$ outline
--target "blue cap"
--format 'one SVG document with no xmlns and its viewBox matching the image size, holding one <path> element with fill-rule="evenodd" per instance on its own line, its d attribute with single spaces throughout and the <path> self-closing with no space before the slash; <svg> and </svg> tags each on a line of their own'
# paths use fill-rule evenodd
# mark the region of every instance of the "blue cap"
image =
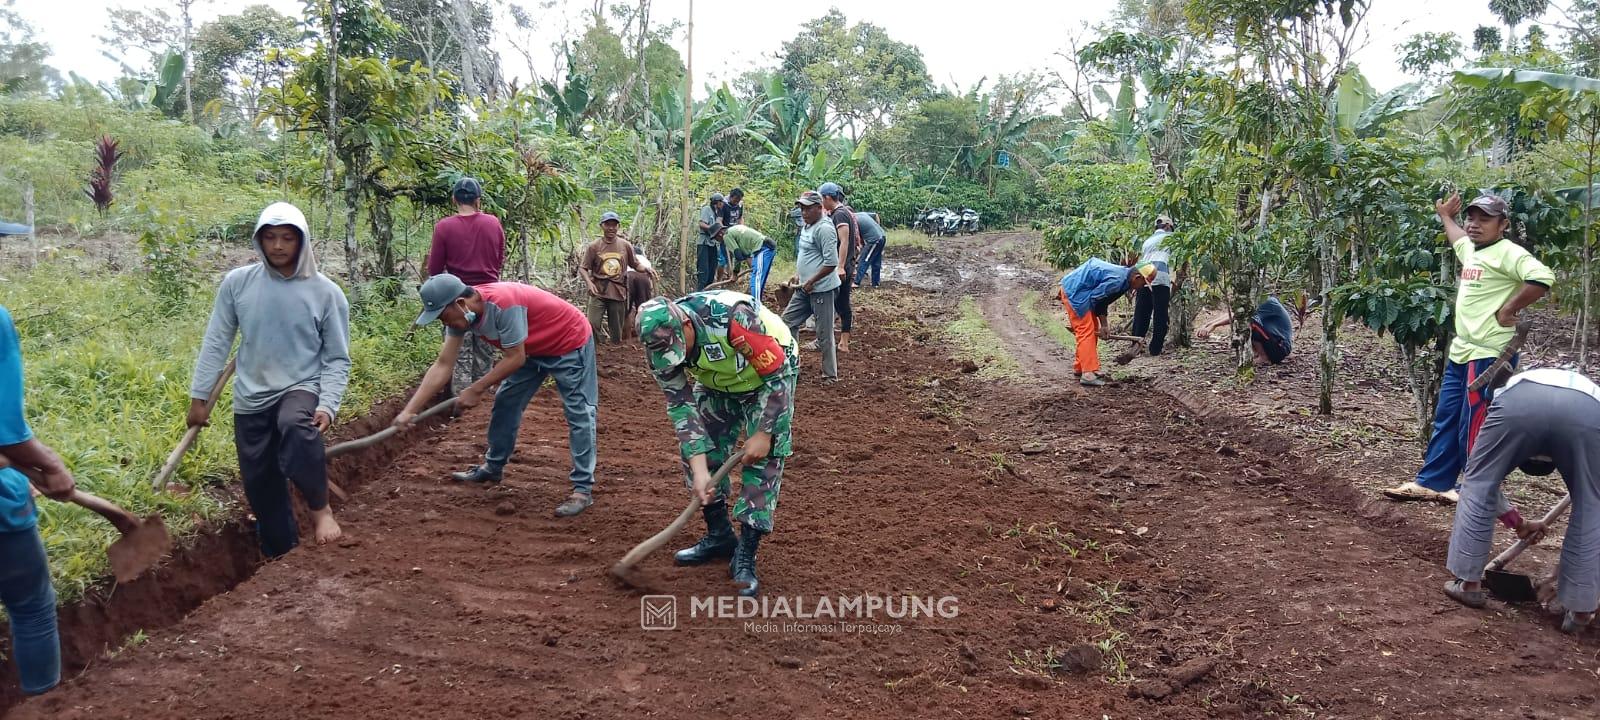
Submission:
<svg viewBox="0 0 1600 720">
<path fill-rule="evenodd" d="M 821 196 L 837 199 L 844 199 L 844 193 L 841 187 L 837 183 L 831 182 L 826 182 L 819 187 L 817 191 Z"/>
<path fill-rule="evenodd" d="M 616 212 L 608 211 L 601 216 L 600 221 L 601 224 L 611 221 L 616 221 L 620 223 L 620 218 Z"/>
<path fill-rule="evenodd" d="M 470 177 L 462 177 L 453 185 L 452 196 L 457 203 L 464 204 L 469 204 L 479 199 L 483 193 L 480 183 L 475 179 Z"/>
</svg>

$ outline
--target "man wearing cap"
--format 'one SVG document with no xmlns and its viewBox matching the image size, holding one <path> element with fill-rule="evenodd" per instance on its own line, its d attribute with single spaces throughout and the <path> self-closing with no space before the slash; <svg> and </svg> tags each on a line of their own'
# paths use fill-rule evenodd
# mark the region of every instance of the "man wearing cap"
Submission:
<svg viewBox="0 0 1600 720">
<path fill-rule="evenodd" d="M 652 373 L 665 395 L 690 490 L 700 498 L 707 532 L 696 544 L 675 554 L 679 565 L 696 565 L 731 556 L 730 573 L 742 597 L 759 594 L 755 557 L 761 537 L 772 531 L 785 460 L 792 452 L 791 425 L 799 356 L 792 334 L 782 319 L 751 297 L 730 291 L 697 292 L 676 300 L 656 297 L 641 308 L 637 325 Z M 732 488 L 726 476 L 713 487 L 710 474 L 736 452 L 741 454 L 741 491 L 732 511 L 742 527 L 736 538 L 730 522 L 726 500 Z M 735 449 L 741 435 L 747 439 L 741 451 Z"/>
<path fill-rule="evenodd" d="M 1101 367 L 1098 354 L 1098 339 L 1107 332 L 1104 326 L 1103 308 L 1126 292 L 1144 287 L 1157 276 L 1155 265 L 1147 264 L 1131 268 L 1096 258 L 1091 258 L 1062 277 L 1058 295 L 1068 315 L 1076 341 L 1074 369 L 1080 376 L 1080 383 L 1085 386 L 1101 386 L 1105 384 L 1098 374 Z"/>
<path fill-rule="evenodd" d="M 822 356 L 822 384 L 830 384 L 836 381 L 838 375 L 833 332 L 833 319 L 835 311 L 835 297 L 842 283 L 837 272 L 840 261 L 837 230 L 824 213 L 822 197 L 815 191 L 804 191 L 794 204 L 801 210 L 803 224 L 796 242 L 796 275 L 801 284 L 794 292 L 784 310 L 783 319 L 792 334 L 796 334 L 809 318 L 816 317 L 817 343 Z"/>
<path fill-rule="evenodd" d="M 1529 475 L 1546 475 L 1559 468 L 1571 498 L 1571 518 L 1562 547 L 1557 598 L 1564 617 L 1562 631 L 1573 633 L 1588 625 L 1600 600 L 1600 388 L 1578 372 L 1545 367 L 1516 375 L 1494 396 L 1466 466 L 1446 566 L 1456 578 L 1445 585 L 1445 594 L 1470 607 L 1484 607 L 1487 599 L 1481 583 L 1493 544 L 1494 521 L 1497 517 L 1520 537 L 1538 539 L 1545 528 L 1541 521 L 1526 521 L 1504 498 L 1501 485 L 1512 469 L 1519 468 Z"/>
<path fill-rule="evenodd" d="M 1161 214 L 1156 221 L 1156 231 L 1142 243 L 1137 259 L 1132 263 L 1136 266 L 1153 264 L 1157 271 L 1155 279 L 1146 287 L 1136 291 L 1134 301 L 1134 315 L 1131 330 L 1133 336 L 1143 338 L 1150 332 L 1150 339 L 1147 347 L 1137 342 L 1129 349 L 1136 355 L 1142 348 L 1154 357 L 1161 354 L 1169 327 L 1169 313 L 1173 284 L 1173 274 L 1170 266 L 1171 256 L 1164 243 L 1175 227 L 1170 217 Z"/>
<path fill-rule="evenodd" d="M 708 205 L 701 207 L 698 224 L 697 263 L 698 284 L 697 289 L 703 289 L 715 281 L 722 234 L 724 227 L 721 221 L 721 213 L 726 201 L 721 193 L 712 193 Z"/>
<path fill-rule="evenodd" d="M 501 359 L 482 377 L 456 396 L 457 410 L 467 410 L 477 405 L 488 388 L 501 384 L 494 398 L 483 463 L 451 476 L 458 482 L 499 483 L 516 443 L 524 410 L 547 377 L 555 379 L 569 431 L 572 493 L 555 510 L 557 517 L 577 515 L 592 504 L 596 451 L 595 447 L 598 392 L 594 341 L 588 321 L 577 308 L 549 292 L 522 283 L 500 282 L 470 287 L 451 273 L 431 277 L 419 290 L 424 309 L 415 323 L 425 325 L 437 318 L 446 328 L 442 349 L 404 409 L 395 418 L 393 424 L 402 429 L 410 426 L 416 414 L 447 384 L 464 336 L 472 333 L 502 352 Z"/>
<path fill-rule="evenodd" d="M 840 269 L 840 284 L 835 299 L 835 311 L 840 321 L 840 335 L 837 346 L 838 352 L 848 352 L 853 320 L 853 309 L 851 303 L 851 288 L 854 283 L 856 266 L 862 244 L 862 237 L 852 208 L 844 202 L 844 192 L 837 183 L 827 182 L 819 186 L 818 193 L 822 198 L 824 211 L 828 214 L 839 240 L 838 254 L 844 261 Z M 819 336 L 823 326 L 819 324 Z"/>
<path fill-rule="evenodd" d="M 764 290 L 775 254 L 776 246 L 775 242 L 759 231 L 747 225 L 740 224 L 727 227 L 723 235 L 723 246 L 735 269 L 743 262 L 749 260 L 751 267 L 751 274 L 749 280 L 749 295 L 759 300 L 764 296 Z"/>
<path fill-rule="evenodd" d="M 506 241 L 501 223 L 494 215 L 482 212 L 482 187 L 475 178 L 463 177 L 454 184 L 451 194 L 457 209 L 456 214 L 438 221 L 434 228 L 431 246 L 426 265 L 429 276 L 445 273 L 454 274 L 470 286 L 498 282 L 504 265 Z M 463 349 L 453 375 L 450 390 L 454 394 L 483 376 L 493 362 L 490 347 L 473 337 L 464 339 Z"/>
<path fill-rule="evenodd" d="M 1383 492 L 1390 499 L 1456 502 L 1456 482 L 1466 462 L 1493 395 L 1492 387 L 1469 393 L 1467 387 L 1492 365 L 1514 336 L 1518 313 L 1544 296 L 1555 279 L 1552 272 L 1523 247 L 1502 237 L 1508 225 L 1506 201 L 1495 194 L 1483 194 L 1468 206 L 1465 230 L 1455 220 L 1462 203 L 1457 193 L 1434 204 L 1461 267 L 1455 307 L 1455 334 L 1442 381 L 1425 460 L 1415 479 Z"/>
<path fill-rule="evenodd" d="M 615 212 L 607 211 L 601 217 L 602 238 L 592 243 L 585 249 L 580 269 L 591 296 L 588 318 L 594 337 L 599 338 L 602 317 L 606 323 L 613 344 L 620 344 L 623 340 L 623 321 L 628 309 L 628 292 L 625 269 L 644 272 L 631 243 L 618 237 L 620 218 Z"/>
</svg>

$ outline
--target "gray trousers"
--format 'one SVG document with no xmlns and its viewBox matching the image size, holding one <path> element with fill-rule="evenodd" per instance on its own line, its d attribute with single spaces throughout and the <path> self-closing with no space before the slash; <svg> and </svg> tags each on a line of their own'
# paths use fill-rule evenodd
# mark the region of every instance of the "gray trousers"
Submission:
<svg viewBox="0 0 1600 720">
<path fill-rule="evenodd" d="M 1523 381 L 1495 395 L 1466 466 L 1446 566 L 1458 579 L 1480 581 L 1490 556 L 1495 520 L 1508 508 L 1501 489 L 1503 479 L 1531 455 L 1548 454 L 1553 460 L 1572 496 L 1571 513 L 1561 552 L 1558 598 L 1567 610 L 1592 613 L 1600 602 L 1600 403 L 1580 391 Z"/>
<path fill-rule="evenodd" d="M 816 338 L 822 357 L 822 370 L 824 378 L 836 378 L 838 374 L 834 333 L 835 300 L 838 290 L 819 291 L 810 293 L 797 289 L 783 313 L 783 320 L 792 334 L 797 337 L 808 318 L 816 317 Z"/>
<path fill-rule="evenodd" d="M 481 339 L 474 333 L 468 332 L 462 339 L 462 345 L 452 374 L 451 387 L 452 396 L 457 395 L 464 389 L 485 376 L 495 363 L 494 352 L 490 345 Z"/>
</svg>

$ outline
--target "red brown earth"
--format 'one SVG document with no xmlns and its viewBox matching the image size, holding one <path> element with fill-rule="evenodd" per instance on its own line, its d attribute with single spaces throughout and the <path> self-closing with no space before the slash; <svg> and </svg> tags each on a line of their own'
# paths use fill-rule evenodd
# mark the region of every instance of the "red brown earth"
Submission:
<svg viewBox="0 0 1600 720">
<path fill-rule="evenodd" d="M 547 717 L 755 717 L 1320 718 L 1596 717 L 1596 636 L 1565 637 L 1535 613 L 1493 604 L 1488 612 L 1463 609 L 1442 595 L 1444 535 L 1438 528 L 1370 503 L 1299 439 L 1179 402 L 1139 378 L 1087 394 L 1071 382 L 1069 355 L 1022 331 L 1008 293 L 1045 283 L 1028 273 L 1003 280 L 956 278 L 940 291 L 861 291 L 856 351 L 842 357 L 842 384 L 821 388 L 812 352 L 798 395 L 795 448 L 772 535 L 761 545 L 761 576 L 767 597 L 954 596 L 959 616 L 892 620 L 898 633 L 749 632 L 740 621 L 682 617 L 677 631 L 642 631 L 639 590 L 619 585 L 606 571 L 630 546 L 664 526 L 685 503 L 671 429 L 637 346 L 601 348 L 600 482 L 595 506 L 565 521 L 550 513 L 566 492 L 566 432 L 553 395 L 541 395 L 527 414 L 519 450 L 503 488 L 466 488 L 443 479 L 481 453 L 487 413 L 481 409 L 352 473 L 353 497 L 338 511 L 351 540 L 327 548 L 305 548 L 266 566 L 172 625 L 148 627 L 148 641 L 97 661 L 58 691 L 13 708 L 16 718 Z M 937 336 L 963 294 L 974 294 L 1004 344 L 1024 365 L 1024 382 L 994 384 L 965 373 Z M 730 593 L 725 567 L 675 568 L 664 551 L 643 564 L 653 592 L 688 598 Z M 945 268 L 983 260 L 979 238 L 940 249 Z"/>
</svg>

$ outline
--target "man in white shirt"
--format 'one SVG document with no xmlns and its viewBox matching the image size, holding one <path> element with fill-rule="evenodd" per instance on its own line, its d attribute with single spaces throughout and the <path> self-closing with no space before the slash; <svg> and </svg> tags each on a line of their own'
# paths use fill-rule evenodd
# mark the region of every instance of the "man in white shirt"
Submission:
<svg viewBox="0 0 1600 720">
<path fill-rule="evenodd" d="M 1534 476 L 1559 470 L 1571 496 L 1571 518 L 1562 546 L 1557 599 L 1564 611 L 1563 632 L 1575 633 L 1590 623 L 1600 599 L 1600 388 L 1578 372 L 1544 367 L 1518 374 L 1496 393 L 1469 458 L 1448 553 L 1447 567 L 1456 578 L 1445 585 L 1445 594 L 1470 607 L 1483 607 L 1488 598 L 1480 583 L 1490 554 L 1496 516 L 1521 537 L 1535 537 L 1545 529 L 1538 521 L 1525 521 L 1506 501 L 1500 488 L 1505 477 L 1517 467 Z"/>
</svg>

